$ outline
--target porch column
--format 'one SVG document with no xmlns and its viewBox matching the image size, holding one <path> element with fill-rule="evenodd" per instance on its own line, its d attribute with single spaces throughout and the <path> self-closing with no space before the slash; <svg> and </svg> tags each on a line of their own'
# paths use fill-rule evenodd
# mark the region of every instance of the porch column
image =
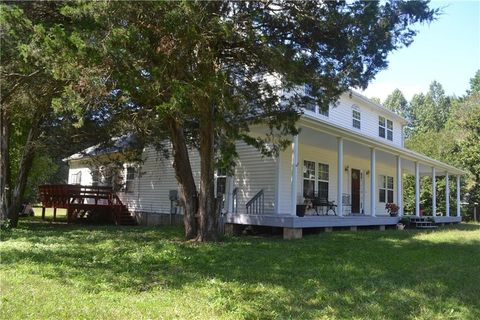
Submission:
<svg viewBox="0 0 480 320">
<path fill-rule="evenodd" d="M 457 217 L 460 217 L 461 215 L 461 203 L 460 205 L 461 197 L 461 190 L 460 185 L 461 187 L 460 175 L 457 175 Z"/>
<path fill-rule="evenodd" d="M 374 218 L 376 215 L 376 150 L 372 146 L 371 151 L 371 156 L 370 181 L 370 204 L 371 214 Z"/>
<path fill-rule="evenodd" d="M 450 216 L 450 198 L 449 181 L 449 175 L 447 171 L 445 177 L 446 188 L 445 186 L 446 198 L 446 216 Z"/>
<path fill-rule="evenodd" d="M 292 215 L 296 215 L 297 195 L 297 191 L 298 169 L 298 158 L 299 154 L 298 143 L 298 135 L 295 135 L 292 142 L 292 152 L 291 171 L 292 169 L 291 176 L 291 210 L 290 214 Z"/>
<path fill-rule="evenodd" d="M 396 158 L 396 170 L 397 190 L 397 203 L 399 207 L 399 211 L 398 213 L 400 216 L 403 215 L 403 207 L 402 188 L 403 187 L 402 180 L 401 160 L 401 157 L 398 155 Z"/>
<path fill-rule="evenodd" d="M 432 167 L 432 212 L 433 216 L 436 216 L 437 209 L 436 198 L 436 172 L 435 167 Z"/>
<path fill-rule="evenodd" d="M 338 155 L 337 164 L 337 212 L 339 216 L 343 216 L 343 203 L 342 199 L 343 191 L 343 157 L 343 138 L 338 136 L 337 141 L 338 148 L 337 157 Z"/>
<path fill-rule="evenodd" d="M 228 186 L 227 201 L 226 206 L 228 214 L 229 213 L 234 213 L 235 210 L 234 209 L 233 197 L 234 183 L 234 176 L 228 176 L 227 178 Z"/>
<path fill-rule="evenodd" d="M 420 166 L 419 162 L 415 162 L 415 214 L 418 218 L 420 215 L 420 170 Z"/>
</svg>

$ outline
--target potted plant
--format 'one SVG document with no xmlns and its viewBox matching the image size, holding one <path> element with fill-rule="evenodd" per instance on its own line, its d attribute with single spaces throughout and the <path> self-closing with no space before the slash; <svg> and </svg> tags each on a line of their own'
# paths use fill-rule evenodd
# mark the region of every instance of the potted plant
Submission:
<svg viewBox="0 0 480 320">
<path fill-rule="evenodd" d="M 296 215 L 299 217 L 304 217 L 305 215 L 305 213 L 307 209 L 307 205 L 305 204 L 297 204 L 296 211 Z"/>
<path fill-rule="evenodd" d="M 390 216 L 394 217 L 398 215 L 399 207 L 399 206 L 394 203 L 386 203 L 385 208 L 390 215 Z"/>
</svg>

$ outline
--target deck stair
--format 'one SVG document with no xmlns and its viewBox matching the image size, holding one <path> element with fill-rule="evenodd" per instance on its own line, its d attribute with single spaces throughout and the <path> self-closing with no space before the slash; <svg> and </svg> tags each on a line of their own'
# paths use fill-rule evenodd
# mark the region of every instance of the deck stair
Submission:
<svg viewBox="0 0 480 320">
<path fill-rule="evenodd" d="M 430 217 L 411 217 L 410 220 L 410 224 L 415 226 L 416 228 L 421 229 L 433 229 L 437 228 L 437 227 Z"/>
</svg>

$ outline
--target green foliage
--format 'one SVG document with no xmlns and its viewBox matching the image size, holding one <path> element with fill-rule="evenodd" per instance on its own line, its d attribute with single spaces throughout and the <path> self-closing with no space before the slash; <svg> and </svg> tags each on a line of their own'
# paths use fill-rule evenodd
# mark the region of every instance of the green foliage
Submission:
<svg viewBox="0 0 480 320">
<path fill-rule="evenodd" d="M 458 167 L 464 167 L 470 174 L 463 178 L 462 193 L 469 206 L 463 208 L 464 212 L 471 212 L 473 203 L 480 201 L 480 191 L 478 187 L 480 179 L 480 95 L 476 86 L 479 75 L 478 71 L 471 81 L 471 87 L 464 98 L 446 97 L 440 84 L 433 82 L 428 93 L 414 96 L 410 104 L 415 125 L 410 130 L 410 134 L 405 143 L 407 148 Z M 414 178 L 410 176 L 405 179 L 404 191 L 405 211 L 414 213 L 414 196 L 415 192 Z M 422 202 L 421 207 L 431 212 L 431 178 L 421 178 L 421 196 Z M 437 204 L 438 212 L 445 212 L 445 178 L 437 178 Z M 450 203 L 453 209 L 456 205 L 456 196 L 451 194 Z M 456 182 L 451 179 L 450 190 L 456 190 Z"/>
<path fill-rule="evenodd" d="M 480 315 L 478 292 L 480 281 L 478 258 L 480 254 L 480 224 L 465 224 L 444 228 L 432 232 L 404 231 L 333 232 L 306 236 L 301 240 L 285 241 L 275 237 L 254 237 L 226 238 L 223 242 L 199 245 L 182 241 L 182 230 L 169 227 L 149 228 L 82 226 L 42 223 L 34 218 L 21 223 L 20 228 L 2 236 L 0 247 L 2 254 L 2 306 L 0 313 L 1 319 L 157 319 L 174 317 L 184 319 L 442 319 L 447 315 L 452 319 L 478 319 Z"/>
<path fill-rule="evenodd" d="M 386 99 L 383 104 L 386 108 L 406 118 L 408 118 L 407 111 L 408 103 L 403 94 L 399 89 L 395 89 Z"/>
<path fill-rule="evenodd" d="M 399 1 L 382 5 L 372 2 L 327 2 L 323 4 L 308 1 L 296 2 L 279 1 L 274 4 L 259 2 L 194 2 L 94 2 L 67 3 L 61 9 L 61 14 L 76 22 L 73 30 L 58 30 L 59 26 L 49 31 L 49 47 L 61 49 L 55 70 L 77 70 L 74 74 L 83 85 L 80 89 L 71 86 L 61 99 L 56 101 L 57 106 L 75 109 L 96 97 L 95 105 L 99 106 L 98 100 L 107 99 L 115 124 L 111 135 L 133 131 L 151 143 L 167 136 L 165 120 L 173 118 L 183 124 L 192 146 L 198 147 L 199 128 L 208 106 L 215 105 L 214 125 L 218 162 L 227 167 L 233 165 L 236 153 L 234 141 L 242 139 L 267 153 L 285 146 L 288 135 L 296 132 L 294 125 L 306 100 L 312 100 L 320 105 L 327 105 L 351 87 L 365 87 L 370 79 L 387 65 L 386 53 L 411 43 L 416 33 L 410 26 L 415 23 L 431 21 L 437 12 L 428 8 L 427 1 L 407 2 Z M 249 135 L 250 126 L 263 123 L 271 130 L 264 138 Z M 306 83 L 313 87 L 313 97 L 306 97 L 296 89 Z M 85 89 L 96 84 L 99 90 L 93 90 L 97 95 L 87 96 Z M 67 75 L 57 73 L 59 77 L 72 76 L 70 71 Z M 64 53 L 66 48 L 72 48 L 72 53 Z M 277 81 L 272 81 L 272 75 L 277 76 Z M 105 94 L 100 99 L 98 92 Z"/>
<path fill-rule="evenodd" d="M 450 115 L 451 103 L 451 98 L 446 96 L 442 86 L 437 81 L 433 81 L 430 86 L 428 93 L 415 95 L 410 103 L 410 115 L 412 123 L 411 135 L 419 132 L 423 133 L 432 130 L 437 132 L 443 129 Z"/>
<path fill-rule="evenodd" d="M 34 203 L 38 201 L 37 193 L 38 191 L 38 186 L 49 183 L 54 176 L 58 173 L 59 165 L 52 160 L 53 159 L 46 155 L 37 155 L 34 160 L 31 171 L 28 178 L 27 185 L 24 196 L 24 201 Z"/>
</svg>

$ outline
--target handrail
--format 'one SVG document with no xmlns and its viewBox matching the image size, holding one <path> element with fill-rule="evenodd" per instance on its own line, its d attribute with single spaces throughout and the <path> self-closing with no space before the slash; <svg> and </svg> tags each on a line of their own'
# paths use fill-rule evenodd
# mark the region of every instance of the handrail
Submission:
<svg viewBox="0 0 480 320">
<path fill-rule="evenodd" d="M 264 192 L 262 188 L 261 190 L 246 203 L 246 213 L 249 214 L 264 214 Z"/>
</svg>

